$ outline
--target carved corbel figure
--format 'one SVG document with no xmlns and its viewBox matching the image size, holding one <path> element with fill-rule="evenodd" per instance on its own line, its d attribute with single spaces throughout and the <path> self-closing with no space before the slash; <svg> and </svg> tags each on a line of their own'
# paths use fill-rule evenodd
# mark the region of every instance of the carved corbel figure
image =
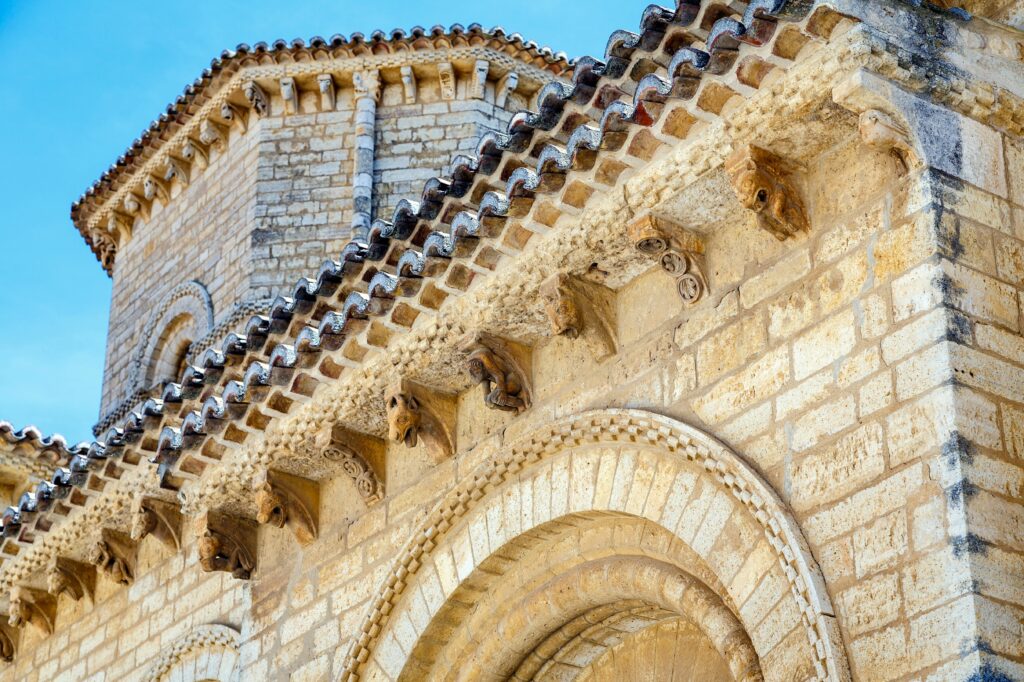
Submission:
<svg viewBox="0 0 1024 682">
<path fill-rule="evenodd" d="M 117 210 L 112 210 L 107 224 L 107 230 L 114 239 L 117 244 L 121 244 L 128 240 L 131 236 L 134 222 L 130 216 Z"/>
<path fill-rule="evenodd" d="M 221 150 L 223 149 L 226 143 L 227 135 L 226 130 L 213 121 L 207 118 L 200 123 L 199 130 L 199 140 L 203 145 Z"/>
<path fill-rule="evenodd" d="M 505 107 L 509 96 L 514 93 L 518 85 L 519 77 L 516 72 L 509 72 L 498 81 L 496 88 L 495 104 L 500 107 Z"/>
<path fill-rule="evenodd" d="M 237 579 L 249 579 L 256 566 L 256 527 L 250 522 L 239 518 L 213 512 L 207 512 L 196 518 L 195 529 L 198 539 L 198 553 L 200 567 L 206 572 L 227 572 Z"/>
<path fill-rule="evenodd" d="M 285 111 L 289 114 L 296 114 L 299 110 L 299 91 L 294 79 L 290 77 L 280 79 L 279 83 L 281 96 L 285 104 Z"/>
<path fill-rule="evenodd" d="M 104 269 L 110 271 L 113 267 L 117 251 L 117 243 L 113 236 L 107 231 L 103 229 L 94 229 L 89 232 L 89 237 L 94 247 L 98 251 L 100 261 Z"/>
<path fill-rule="evenodd" d="M 725 168 L 730 177 L 737 196 L 743 206 L 756 213 L 760 226 L 781 241 L 809 230 L 809 222 L 804 202 L 790 176 L 791 172 L 785 160 L 766 149 L 753 145 L 744 145 L 737 149 L 725 162 Z"/>
<path fill-rule="evenodd" d="M 902 174 L 919 168 L 924 160 L 916 145 L 911 124 L 911 116 L 905 109 L 916 113 L 927 108 L 912 95 L 876 75 L 859 70 L 833 90 L 833 98 L 836 103 L 858 114 L 858 131 L 865 145 L 876 150 L 890 153 L 898 160 Z M 917 107 L 906 107 L 907 102 L 915 103 Z"/>
<path fill-rule="evenodd" d="M 169 188 L 165 180 L 152 175 L 147 175 L 143 182 L 143 191 L 145 199 L 151 202 L 157 200 L 166 205 L 170 200 L 170 195 Z"/>
<path fill-rule="evenodd" d="M 173 552 L 179 551 L 181 544 L 181 533 L 182 519 L 179 507 L 175 504 L 160 499 L 139 497 L 135 502 L 133 508 L 131 534 L 131 539 L 136 542 L 140 542 L 144 538 L 151 535 L 162 543 Z"/>
<path fill-rule="evenodd" d="M 190 170 L 187 163 L 173 157 L 169 157 L 167 161 L 166 169 L 163 180 L 167 183 L 174 181 L 178 181 L 183 187 L 188 185 L 190 181 Z"/>
<path fill-rule="evenodd" d="M 703 270 L 703 257 L 704 247 L 701 239 L 673 222 L 648 214 L 633 221 L 628 227 L 628 235 L 636 250 L 641 253 L 656 258 L 664 271 L 674 278 L 677 292 L 685 304 L 693 305 L 702 299 L 707 290 L 707 283 Z"/>
<path fill-rule="evenodd" d="M 199 163 L 201 168 L 206 168 L 209 164 L 209 158 L 207 150 L 199 143 L 189 138 L 182 146 L 181 151 L 181 156 L 187 161 L 192 164 Z"/>
<path fill-rule="evenodd" d="M 352 74 L 353 80 L 353 85 L 357 98 L 371 98 L 375 100 L 378 98 L 380 90 L 380 81 L 379 72 L 374 69 L 369 71 L 357 71 Z"/>
<path fill-rule="evenodd" d="M 52 634 L 56 615 L 56 600 L 47 593 L 22 586 L 16 586 L 10 591 L 9 602 L 9 613 L 8 624 L 12 627 L 20 628 L 30 623 L 36 627 L 45 635 Z"/>
<path fill-rule="evenodd" d="M 16 638 L 16 633 L 3 624 L 0 624 L 0 660 L 9 663 L 14 660 L 16 653 L 16 648 L 15 644 Z"/>
<path fill-rule="evenodd" d="M 471 96 L 476 99 L 484 99 L 486 92 L 486 88 L 487 78 L 490 66 L 488 60 L 475 60 L 473 76 Z"/>
<path fill-rule="evenodd" d="M 530 355 L 529 350 L 515 343 L 484 334 L 477 334 L 462 342 L 461 348 L 467 355 L 467 369 L 471 378 L 482 387 L 485 403 L 489 408 L 518 413 L 525 411 L 530 405 L 531 399 L 529 384 L 530 378 Z"/>
<path fill-rule="evenodd" d="M 582 337 L 587 342 L 596 358 L 602 360 L 617 353 L 615 294 L 607 287 L 563 274 L 556 274 L 543 283 L 540 290 L 552 331 L 556 335 L 574 339 Z"/>
<path fill-rule="evenodd" d="M 318 89 L 320 94 L 320 107 L 321 111 L 333 111 L 336 107 L 336 91 L 334 81 L 331 74 L 319 74 L 317 78 Z"/>
<path fill-rule="evenodd" d="M 456 79 L 454 70 L 451 63 L 447 62 L 442 62 L 437 64 L 440 86 L 441 97 L 445 100 L 451 100 L 455 99 L 456 93 Z"/>
<path fill-rule="evenodd" d="M 318 536 L 319 487 L 316 482 L 281 472 L 266 470 L 254 483 L 258 523 L 271 525 L 280 528 L 287 526 L 293 533 L 300 544 L 305 546 L 313 542 Z"/>
<path fill-rule="evenodd" d="M 125 197 L 122 203 L 125 212 L 132 217 L 141 217 L 144 221 L 149 219 L 150 211 L 149 203 L 130 191 Z"/>
<path fill-rule="evenodd" d="M 435 462 L 440 462 L 452 456 L 455 451 L 455 420 L 456 408 L 454 396 L 436 392 L 407 380 L 402 380 L 392 387 L 385 398 L 390 440 L 404 444 L 408 447 L 416 447 L 421 437 L 427 451 Z"/>
<path fill-rule="evenodd" d="M 79 601 L 84 597 L 92 599 L 94 594 L 96 569 L 92 566 L 58 556 L 47 570 L 47 591 L 55 598 L 63 594 L 75 601 Z"/>
<path fill-rule="evenodd" d="M 416 102 L 417 98 L 417 83 L 415 74 L 411 65 L 403 65 L 400 70 L 404 93 L 404 101 L 408 104 L 412 104 Z"/>
<path fill-rule="evenodd" d="M 262 117 L 270 113 L 270 101 L 265 91 L 254 81 L 249 81 L 244 85 L 243 90 L 244 96 L 258 116 Z"/>
<path fill-rule="evenodd" d="M 130 539 L 115 531 L 103 529 L 101 538 L 91 548 L 88 555 L 88 561 L 115 582 L 124 585 L 129 585 L 134 581 L 136 548 Z"/>
<path fill-rule="evenodd" d="M 247 112 L 244 107 L 233 104 L 229 102 L 225 102 L 221 107 L 220 114 L 222 119 L 229 125 L 237 125 L 243 133 L 247 131 Z"/>
<path fill-rule="evenodd" d="M 367 506 L 383 499 L 385 487 L 384 483 L 386 446 L 382 439 L 336 426 L 322 428 L 306 441 L 300 451 L 314 461 L 324 459 L 339 467 L 351 480 Z"/>
</svg>

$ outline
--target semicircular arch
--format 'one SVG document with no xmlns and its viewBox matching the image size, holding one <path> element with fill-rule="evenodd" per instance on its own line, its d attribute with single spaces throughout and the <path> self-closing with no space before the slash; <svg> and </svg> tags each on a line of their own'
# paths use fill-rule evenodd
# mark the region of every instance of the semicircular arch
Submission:
<svg viewBox="0 0 1024 682">
<path fill-rule="evenodd" d="M 638 410 L 601 410 L 561 419 L 515 440 L 446 495 L 412 536 L 375 598 L 347 658 L 343 679 L 396 678 L 431 621 L 475 570 L 509 544 L 543 525 L 579 515 L 612 513 L 642 519 L 667 532 L 699 560 L 694 575 L 731 611 L 749 636 L 767 679 L 777 677 L 781 668 L 798 666 L 817 679 L 849 679 L 849 668 L 824 581 L 795 519 L 772 489 L 742 459 L 713 438 L 677 420 Z"/>
</svg>

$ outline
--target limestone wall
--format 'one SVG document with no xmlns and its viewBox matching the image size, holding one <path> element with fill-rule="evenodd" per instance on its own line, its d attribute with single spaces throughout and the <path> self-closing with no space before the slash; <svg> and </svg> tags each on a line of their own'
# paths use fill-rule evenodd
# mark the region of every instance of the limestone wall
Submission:
<svg viewBox="0 0 1024 682">
<path fill-rule="evenodd" d="M 239 664 L 245 679 L 336 679 L 396 566 L 403 566 L 403 595 L 395 597 L 364 673 L 393 676 L 411 659 L 425 677 L 436 660 L 454 665 L 451 641 L 481 651 L 490 644 L 494 623 L 479 618 L 526 593 L 532 571 L 557 577 L 559 556 L 596 560 L 620 555 L 681 564 L 717 593 L 741 624 L 770 679 L 793 679 L 782 672 L 813 674 L 813 631 L 799 605 L 813 589 L 787 571 L 786 551 L 763 540 L 769 532 L 742 505 L 751 503 L 701 474 L 720 465 L 688 468 L 686 451 L 671 433 L 645 442 L 653 426 L 605 430 L 606 444 L 590 444 L 601 420 L 542 436 L 552 423 L 591 411 L 626 408 L 664 415 L 719 440 L 768 484 L 802 532 L 834 608 L 834 622 L 854 679 L 965 679 L 997 661 L 1000 670 L 1021 674 L 1023 526 L 1024 341 L 1021 337 L 1021 285 L 1024 280 L 1024 178 L 1020 144 L 978 127 L 971 139 L 985 161 L 957 178 L 933 171 L 908 171 L 894 155 L 867 149 L 851 134 L 820 155 L 800 178 L 813 225 L 809 235 L 780 243 L 757 226 L 753 214 L 737 210 L 706 234 L 706 268 L 712 293 L 694 308 L 682 307 L 670 278 L 655 268 L 623 286 L 616 297 L 618 354 L 600 363 L 582 341 L 559 337 L 539 343 L 533 353 L 533 407 L 519 418 L 486 409 L 476 388 L 458 396 L 458 457 L 435 465 L 424 449 L 388 444 L 385 499 L 367 508 L 346 475 L 323 483 L 319 540 L 300 552 L 288 530 L 261 527 L 257 573 L 249 584 L 198 572 L 192 539 L 182 555 L 168 556 L 147 537 L 148 560 L 130 590 L 101 586 L 95 606 L 62 607 L 54 637 L 28 641 L 35 651 L 4 671 L 6 679 L 134 679 L 190 627 L 217 622 L 240 629 Z M 421 537 L 431 509 L 482 467 L 514 454 L 523 443 L 542 443 L 546 455 L 527 456 L 466 499 L 447 530 L 424 544 L 414 563 L 401 564 L 404 549 Z M 597 677 L 615 668 L 596 657 L 576 666 Z M 576 594 L 618 586 L 618 582 L 577 583 Z"/>
</svg>

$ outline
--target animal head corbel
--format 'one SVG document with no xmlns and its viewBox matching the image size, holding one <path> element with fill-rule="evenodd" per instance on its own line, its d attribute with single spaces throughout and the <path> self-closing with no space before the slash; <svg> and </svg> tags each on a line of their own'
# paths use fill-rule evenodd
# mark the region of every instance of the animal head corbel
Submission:
<svg viewBox="0 0 1024 682">
<path fill-rule="evenodd" d="M 95 586 L 96 567 L 62 557 L 58 557 L 50 564 L 47 574 L 47 590 L 49 594 L 56 598 L 63 594 L 75 601 L 79 601 L 84 597 L 93 598 Z"/>
<path fill-rule="evenodd" d="M 181 534 L 182 518 L 178 505 L 162 500 L 154 498 L 145 498 L 140 496 L 136 500 L 133 507 L 131 537 L 135 542 L 139 542 L 144 538 L 151 535 L 162 543 L 173 552 L 177 552 L 181 546 Z"/>
<path fill-rule="evenodd" d="M 145 199 L 151 202 L 158 201 L 166 205 L 170 200 L 170 194 L 169 187 L 166 181 L 153 175 L 147 175 L 143 181 L 143 192 Z"/>
<path fill-rule="evenodd" d="M 482 333 L 476 333 L 463 340 L 459 347 L 466 355 L 466 366 L 471 379 L 482 387 L 484 401 L 488 408 L 518 413 L 525 411 L 531 405 L 531 354 L 529 349 L 517 343 Z"/>
<path fill-rule="evenodd" d="M 7 626 L 4 622 L 0 622 L 0 660 L 9 663 L 15 659 L 16 651 L 17 631 Z"/>
<path fill-rule="evenodd" d="M 318 534 L 319 488 L 316 482 L 281 472 L 266 470 L 254 482 L 257 522 L 279 528 L 288 527 L 301 545 L 308 545 L 316 539 Z"/>
<path fill-rule="evenodd" d="M 434 461 L 440 463 L 455 453 L 455 398 L 450 395 L 434 391 L 408 380 L 403 379 L 390 389 L 385 397 L 390 440 L 405 444 L 408 448 L 416 447 L 421 439 L 428 453 Z"/>
<path fill-rule="evenodd" d="M 561 273 L 552 276 L 541 285 L 540 291 L 552 330 L 555 335 L 574 339 L 581 338 L 587 343 L 593 354 L 600 361 L 617 353 L 615 292 L 601 285 Z"/>
<path fill-rule="evenodd" d="M 901 174 L 916 170 L 923 165 L 924 157 L 915 135 L 912 124 L 916 113 L 926 111 L 927 107 L 914 96 L 891 83 L 872 73 L 860 69 L 833 89 L 833 101 L 858 115 L 858 132 L 864 145 L 879 151 L 891 153 L 898 162 Z M 911 102 L 916 106 L 906 106 Z"/>
<path fill-rule="evenodd" d="M 198 540 L 197 544 L 199 564 L 204 572 L 229 572 L 234 578 L 248 580 L 256 567 L 256 558 L 257 538 L 255 525 L 247 520 L 225 514 L 214 512 L 206 512 L 197 517 L 195 523 L 195 530 Z"/>
<path fill-rule="evenodd" d="M 129 585 L 134 581 L 135 572 L 136 545 L 127 537 L 118 532 L 103 528 L 100 539 L 95 542 L 88 553 L 88 561 L 109 578 L 118 584 Z"/>
<path fill-rule="evenodd" d="M 46 635 L 52 634 L 56 615 L 56 600 L 50 595 L 45 592 L 22 586 L 16 586 L 11 589 L 9 597 L 8 623 L 11 627 L 20 628 L 30 623 Z"/>
<path fill-rule="evenodd" d="M 725 162 L 725 168 L 729 176 L 738 199 L 743 206 L 756 214 L 760 226 L 781 241 L 809 231 L 809 221 L 804 202 L 791 177 L 790 163 L 765 148 L 749 144 L 738 147 Z"/>
</svg>

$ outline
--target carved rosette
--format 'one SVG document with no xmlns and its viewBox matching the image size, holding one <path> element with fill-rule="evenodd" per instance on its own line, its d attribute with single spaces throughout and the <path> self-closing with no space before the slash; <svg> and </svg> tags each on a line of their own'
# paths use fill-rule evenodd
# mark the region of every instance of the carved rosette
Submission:
<svg viewBox="0 0 1024 682">
<path fill-rule="evenodd" d="M 676 291 L 683 303 L 689 306 L 699 302 L 708 290 L 702 264 L 703 244 L 699 238 L 667 220 L 647 214 L 631 223 L 628 229 L 630 240 L 638 252 L 658 259 L 660 267 L 674 279 Z"/>
<path fill-rule="evenodd" d="M 746 208 L 756 213 L 760 226 L 780 240 L 785 240 L 803 232 L 809 231 L 809 222 L 804 202 L 791 177 L 790 164 L 776 154 L 755 145 L 746 145 L 737 149 L 725 162 L 725 167 L 740 203 Z"/>
</svg>

